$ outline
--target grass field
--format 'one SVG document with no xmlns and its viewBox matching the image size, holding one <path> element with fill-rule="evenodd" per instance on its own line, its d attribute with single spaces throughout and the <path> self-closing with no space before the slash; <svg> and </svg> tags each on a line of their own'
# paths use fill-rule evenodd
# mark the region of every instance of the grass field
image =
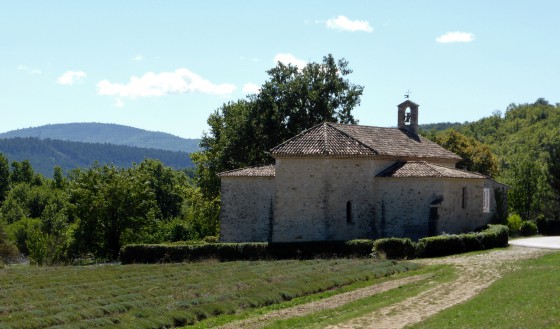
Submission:
<svg viewBox="0 0 560 329">
<path fill-rule="evenodd" d="M 194 323 L 202 319 L 268 305 L 336 288 L 371 280 L 415 268 L 415 264 L 367 259 L 339 259 L 335 260 L 236 262 L 222 263 L 213 261 L 198 263 L 144 265 L 106 265 L 82 267 L 43 267 L 11 266 L 0 269 L 0 328 L 45 328 L 54 326 L 61 328 L 121 327 L 126 328 L 155 328 L 179 326 Z"/>
<path fill-rule="evenodd" d="M 520 268 L 496 282 L 476 297 L 467 302 L 445 310 L 427 321 L 412 327 L 416 329 L 425 328 L 560 328 L 560 253 L 553 253 L 537 259 L 528 260 L 519 263 Z"/>
</svg>

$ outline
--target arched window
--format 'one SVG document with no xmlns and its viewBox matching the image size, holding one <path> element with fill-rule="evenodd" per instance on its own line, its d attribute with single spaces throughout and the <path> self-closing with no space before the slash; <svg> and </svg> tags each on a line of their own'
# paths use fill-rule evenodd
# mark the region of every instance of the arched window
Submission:
<svg viewBox="0 0 560 329">
<path fill-rule="evenodd" d="M 353 222 L 353 216 L 352 201 L 347 201 L 346 206 L 346 220 L 348 224 L 354 223 Z"/>
</svg>

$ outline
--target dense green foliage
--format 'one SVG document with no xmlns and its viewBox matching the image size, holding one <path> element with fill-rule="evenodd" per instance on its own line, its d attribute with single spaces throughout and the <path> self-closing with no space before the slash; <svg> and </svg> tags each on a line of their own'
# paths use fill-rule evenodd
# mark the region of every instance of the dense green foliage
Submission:
<svg viewBox="0 0 560 329">
<path fill-rule="evenodd" d="M 0 181 L 8 180 L 8 187 L 4 189 L 4 197 L 0 201 L 0 245 L 15 244 L 21 253 L 29 257 L 32 263 L 41 264 L 66 263 L 85 258 L 116 260 L 122 245 L 130 243 L 158 243 L 183 240 L 200 239 L 208 235 L 216 235 L 218 231 L 219 204 L 205 201 L 200 191 L 183 172 L 174 170 L 158 161 L 147 159 L 129 168 L 121 168 L 111 165 L 96 165 L 88 169 L 75 169 L 66 178 L 59 167 L 54 169 L 53 179 L 48 179 L 34 172 L 29 161 L 12 162 L 8 172 L 0 170 Z M 0 153 L 0 168 L 5 167 L 6 159 Z"/>
<path fill-rule="evenodd" d="M 17 137 L 24 138 L 29 137 L 89 143 L 95 143 L 121 145 L 143 148 L 149 148 L 172 151 L 191 153 L 199 150 L 200 139 L 185 139 L 166 133 L 149 131 L 132 127 L 114 124 L 96 123 L 69 123 L 67 124 L 54 124 L 16 130 L 4 133 L 0 133 L 0 139 Z"/>
<path fill-rule="evenodd" d="M 498 172 L 498 161 L 488 146 L 478 141 L 471 137 L 468 137 L 454 130 L 451 129 L 440 132 L 433 130 L 424 134 L 433 141 L 462 157 L 463 159 L 457 163 L 457 167 L 466 170 L 480 173 L 492 177 L 496 176 Z"/>
<path fill-rule="evenodd" d="M 558 129 L 560 122 L 560 104 L 552 105 L 543 99 L 539 99 L 533 104 L 512 104 L 507 107 L 504 114 L 497 112 L 493 115 L 462 127 L 459 131 L 488 145 L 499 158 L 501 170 L 500 179 L 513 187 L 509 192 L 509 198 L 511 210 L 521 215 L 523 220 L 534 220 L 540 215 L 559 219 L 558 185 L 554 183 L 560 179 L 560 174 L 558 170 L 557 151 L 560 147 L 560 135 Z"/>
<path fill-rule="evenodd" d="M 0 296 L 0 325 L 12 328 L 44 328 L 54 326 L 73 328 L 169 328 L 191 324 L 203 319 L 279 303 L 296 298 L 367 281 L 374 283 L 376 279 L 417 268 L 417 265 L 390 261 L 377 261 L 370 259 L 339 259 L 335 260 L 296 260 L 269 262 L 204 262 L 192 264 L 114 265 L 79 267 L 57 267 L 49 268 L 9 267 L 0 270 L 0 284 L 3 292 Z"/>
<path fill-rule="evenodd" d="M 538 232 L 538 228 L 535 222 L 531 221 L 525 221 L 521 224 L 520 229 L 520 235 L 523 236 L 533 236 L 537 234 Z"/>
<path fill-rule="evenodd" d="M 418 242 L 414 242 L 407 238 L 384 238 L 375 241 L 373 251 L 376 256 L 398 259 L 420 257 L 436 257 L 463 253 L 473 251 L 504 247 L 508 246 L 508 227 L 504 225 L 490 225 L 487 229 L 480 232 L 455 235 L 444 235 L 427 237 L 419 239 Z"/>
<path fill-rule="evenodd" d="M 216 174 L 223 171 L 245 167 L 269 164 L 273 162 L 269 150 L 290 138 L 315 125 L 326 121 L 330 122 L 351 123 L 356 122 L 350 111 L 359 104 L 363 87 L 349 82 L 345 77 L 352 73 L 346 60 L 342 59 L 337 62 L 332 55 L 324 56 L 322 63 L 310 63 L 300 70 L 296 66 L 280 64 L 266 72 L 270 78 L 261 86 L 259 94 L 249 96 L 245 99 L 227 103 L 215 111 L 207 120 L 210 130 L 202 136 L 201 151 L 191 156 L 197 167 L 197 181 L 207 198 L 211 199 L 219 196 L 220 184 Z"/>
<path fill-rule="evenodd" d="M 498 159 L 498 175 L 493 176 L 499 181 L 508 184 L 511 188 L 508 193 L 509 210 L 520 215 L 523 221 L 546 221 L 548 226 L 560 226 L 560 135 L 557 130 L 560 125 L 560 104 L 553 105 L 541 98 L 531 104 L 511 104 L 506 108 L 504 113 L 496 111 L 490 116 L 471 123 L 452 125 L 453 129 L 465 136 L 473 139 L 488 146 Z M 426 127 L 424 133 L 432 138 L 444 134 L 453 134 L 449 132 L 435 131 L 440 127 Z M 559 224 L 551 224 L 557 220 Z"/>
<path fill-rule="evenodd" d="M 0 139 L 0 152 L 11 161 L 23 161 L 28 160 L 36 171 L 46 177 L 52 177 L 54 167 L 61 167 L 65 173 L 73 169 L 90 167 L 96 162 L 102 165 L 111 164 L 120 167 L 131 167 L 134 163 L 138 163 L 146 158 L 157 159 L 166 165 L 176 169 L 181 169 L 193 166 L 188 153 L 126 146 L 109 144 L 72 142 L 68 141 L 33 138 L 20 138 Z"/>
<path fill-rule="evenodd" d="M 123 264 L 138 263 L 153 263 L 195 261 L 210 259 L 216 259 L 221 261 L 250 260 L 295 259 L 306 259 L 340 257 L 366 257 L 370 256 L 373 244 L 371 240 L 359 239 L 361 240 L 338 241 L 295 242 L 291 243 L 267 243 L 263 242 L 253 243 L 206 243 L 184 244 L 162 244 L 158 245 L 146 244 L 126 245 L 121 249 L 120 259 Z"/>
</svg>

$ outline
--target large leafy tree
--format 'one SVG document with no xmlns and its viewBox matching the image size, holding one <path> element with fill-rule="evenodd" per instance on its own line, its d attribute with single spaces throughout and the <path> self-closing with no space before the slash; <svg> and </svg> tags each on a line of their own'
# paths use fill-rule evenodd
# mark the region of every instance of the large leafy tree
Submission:
<svg viewBox="0 0 560 329">
<path fill-rule="evenodd" d="M 273 147 L 311 127 L 322 122 L 357 123 L 351 112 L 355 106 L 359 105 L 363 87 L 349 82 L 345 77 L 352 73 L 347 61 L 343 59 L 336 61 L 331 54 L 324 57 L 322 63 L 309 63 L 303 69 L 280 63 L 275 67 L 267 71 L 269 78 L 260 88 L 260 92 L 245 99 L 225 104 L 214 112 L 208 119 L 209 131 L 202 136 L 201 151 L 191 156 L 197 167 L 196 178 L 202 192 L 207 199 L 216 199 L 219 195 L 219 180 L 216 175 L 218 172 L 242 167 L 262 165 L 272 163 L 273 159 L 268 152 Z"/>
<path fill-rule="evenodd" d="M 80 254 L 92 253 L 97 257 L 113 260 L 117 259 L 120 248 L 124 242 L 137 242 L 133 241 L 124 241 L 126 236 L 136 236 L 146 227 L 155 225 L 155 198 L 153 192 L 148 184 L 134 173 L 133 169 L 122 169 L 107 165 L 102 167 L 95 167 L 86 171 L 77 170 L 72 173 L 72 180 L 70 188 L 70 200 L 75 208 L 75 212 L 78 222 L 75 232 L 75 238 L 77 243 L 75 251 Z"/>
<path fill-rule="evenodd" d="M 532 220 L 536 219 L 537 215 L 542 212 L 551 196 L 551 192 L 550 185 L 547 184 L 547 173 L 543 165 L 531 159 L 524 157 L 519 157 L 516 161 L 512 161 L 504 177 L 511 187 L 508 192 L 508 198 L 510 210 L 520 215 L 523 220 Z"/>
<path fill-rule="evenodd" d="M 430 132 L 423 135 L 445 148 L 464 158 L 457 163 L 457 167 L 476 172 L 493 177 L 497 175 L 498 171 L 498 161 L 496 157 L 492 152 L 488 146 L 478 141 L 471 137 L 468 137 L 452 129 L 449 129 L 442 132 Z"/>
<path fill-rule="evenodd" d="M 550 196 L 550 200 L 546 203 L 545 211 L 549 218 L 558 219 L 560 218 L 560 145 L 551 145 L 547 147 L 549 154 L 547 161 L 548 180 L 551 191 Z"/>
<path fill-rule="evenodd" d="M 4 155 L 0 153 L 0 206 L 1 206 L 6 197 L 7 194 L 10 188 L 10 169 L 9 165 L 8 160 Z"/>
</svg>

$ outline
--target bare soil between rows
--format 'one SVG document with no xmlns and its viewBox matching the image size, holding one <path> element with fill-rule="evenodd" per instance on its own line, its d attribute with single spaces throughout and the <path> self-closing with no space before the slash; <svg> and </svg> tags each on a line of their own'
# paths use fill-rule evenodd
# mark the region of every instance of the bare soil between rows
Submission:
<svg viewBox="0 0 560 329">
<path fill-rule="evenodd" d="M 548 250 L 511 246 L 506 249 L 501 249 L 479 254 L 458 255 L 442 258 L 415 260 L 415 262 L 428 265 L 448 264 L 456 267 L 458 276 L 453 281 L 438 285 L 419 294 L 371 313 L 334 326 L 328 327 L 337 329 L 356 328 L 403 328 L 409 325 L 420 322 L 433 315 L 445 309 L 463 302 L 475 296 L 505 274 L 515 270 L 517 261 L 541 256 L 553 250 Z M 327 309 L 332 309 L 353 301 L 380 293 L 424 279 L 428 275 L 419 275 L 401 279 L 389 281 L 334 296 L 309 303 L 271 312 L 261 316 L 233 322 L 226 325 L 221 328 L 260 328 L 275 320 L 301 316 Z"/>
</svg>

